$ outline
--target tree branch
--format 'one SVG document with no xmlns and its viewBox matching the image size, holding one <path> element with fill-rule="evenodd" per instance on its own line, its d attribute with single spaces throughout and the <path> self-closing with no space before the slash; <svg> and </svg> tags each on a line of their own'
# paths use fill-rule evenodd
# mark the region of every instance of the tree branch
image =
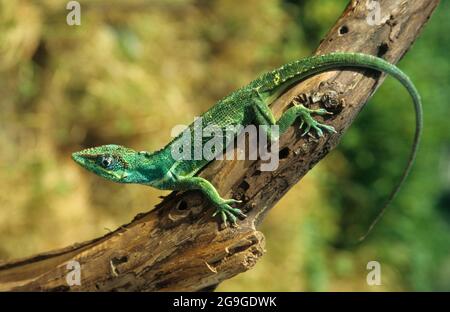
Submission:
<svg viewBox="0 0 450 312">
<path fill-rule="evenodd" d="M 280 139 L 280 163 L 278 169 L 272 172 L 259 172 L 260 161 L 215 161 L 199 174 L 212 182 L 225 197 L 240 198 L 244 200 L 243 209 L 249 216 L 244 220 L 240 220 L 238 228 L 220 229 L 217 219 L 210 217 L 213 210 L 198 192 L 168 195 L 153 211 L 136 216 L 132 222 L 103 237 L 54 251 L 0 264 L 0 290 L 87 291 L 108 291 L 117 290 L 140 291 L 171 291 L 178 290 L 195 291 L 213 287 L 219 283 L 251 268 L 264 253 L 264 235 L 255 229 L 266 214 L 290 188 L 335 146 L 370 96 L 382 82 L 383 76 L 368 70 L 327 72 L 303 81 L 280 97 L 271 107 L 277 116 L 291 103 L 294 97 L 300 94 L 313 94 L 337 113 L 327 119 L 327 123 L 335 127 L 338 133 L 319 140 L 301 137 L 298 127 L 291 127 Z M 381 24 L 371 25 L 365 20 L 369 14 L 365 1 L 352 1 L 317 49 L 316 54 L 323 54 L 334 51 L 362 52 L 380 56 L 395 64 L 407 51 L 438 4 L 439 0 L 408 1 L 400 0 L 379 0 L 381 8 Z M 65 278 L 70 271 L 66 266 L 71 259 L 81 263 L 81 285 L 69 286 Z"/>
</svg>

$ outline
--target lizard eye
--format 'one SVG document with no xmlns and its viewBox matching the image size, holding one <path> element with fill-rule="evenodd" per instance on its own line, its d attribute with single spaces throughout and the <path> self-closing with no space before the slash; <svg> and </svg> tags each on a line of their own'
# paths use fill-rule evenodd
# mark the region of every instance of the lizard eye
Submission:
<svg viewBox="0 0 450 312">
<path fill-rule="evenodd" d="M 104 168 L 106 169 L 110 168 L 113 163 L 113 157 L 109 156 L 101 156 L 99 160 L 100 165 Z"/>
</svg>

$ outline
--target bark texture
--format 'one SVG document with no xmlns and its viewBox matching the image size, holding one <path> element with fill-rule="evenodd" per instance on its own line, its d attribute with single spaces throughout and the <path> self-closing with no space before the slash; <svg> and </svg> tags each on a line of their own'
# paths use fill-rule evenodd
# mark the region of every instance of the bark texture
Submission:
<svg viewBox="0 0 450 312">
<path fill-rule="evenodd" d="M 211 181 L 223 196 L 245 200 L 241 207 L 249 217 L 240 221 L 238 228 L 221 229 L 216 218 L 211 217 L 213 210 L 197 191 L 169 195 L 153 211 L 139 215 L 130 223 L 105 236 L 58 250 L 0 264 L 0 291 L 11 291 L 195 291 L 212 288 L 220 282 L 252 268 L 264 252 L 264 235 L 256 229 L 266 214 L 289 189 L 335 146 L 369 98 L 383 80 L 383 75 L 367 70 L 344 70 L 327 72 L 303 81 L 280 97 L 272 106 L 277 117 L 299 94 L 313 95 L 307 102 L 317 102 L 336 113 L 324 122 L 335 126 L 337 133 L 318 140 L 302 137 L 298 127 L 291 127 L 280 139 L 280 163 L 278 169 L 272 172 L 259 171 L 260 161 L 215 161 L 199 174 Z M 351 1 L 334 26 L 323 40 L 315 53 L 322 54 L 334 51 L 362 52 L 382 57 L 395 64 L 407 51 L 438 4 L 438 0 L 407 1 L 403 0 L 379 0 L 381 19 L 375 24 L 369 22 L 372 15 L 367 6 L 367 0 Z M 69 286 L 65 277 L 74 269 L 67 266 L 73 259 L 81 263 L 81 285 Z"/>
</svg>

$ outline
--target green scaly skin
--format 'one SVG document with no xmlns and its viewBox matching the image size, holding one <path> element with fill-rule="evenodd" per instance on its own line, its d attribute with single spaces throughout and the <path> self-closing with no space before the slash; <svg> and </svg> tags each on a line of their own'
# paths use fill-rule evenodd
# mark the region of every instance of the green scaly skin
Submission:
<svg viewBox="0 0 450 312">
<path fill-rule="evenodd" d="M 301 119 L 301 126 L 305 125 L 304 135 L 314 129 L 319 136 L 323 136 L 323 130 L 331 133 L 335 132 L 334 127 L 317 122 L 311 115 L 316 114 L 320 115 L 329 114 L 325 109 L 312 110 L 300 105 L 295 104 L 284 112 L 277 121 L 268 106 L 288 88 L 307 77 L 326 71 L 352 67 L 372 69 L 392 75 L 404 85 L 412 97 L 416 115 L 416 131 L 411 154 L 401 179 L 389 198 L 388 203 L 392 200 L 400 188 L 410 170 L 416 154 L 422 127 L 422 108 L 419 94 L 407 75 L 395 66 L 382 59 L 370 55 L 355 53 L 332 53 L 326 55 L 310 57 L 284 65 L 280 68 L 264 74 L 246 86 L 235 91 L 218 102 L 202 115 L 203 125 L 214 124 L 222 128 L 232 125 L 279 125 L 279 134 L 284 133 L 297 119 Z M 75 161 L 88 170 L 102 177 L 115 182 L 145 184 L 159 189 L 180 191 L 196 189 L 201 190 L 216 208 L 214 215 L 219 214 L 226 227 L 228 219 L 235 225 L 238 216 L 245 217 L 241 210 L 230 205 L 241 202 L 234 199 L 223 199 L 212 184 L 203 178 L 194 175 L 211 161 L 205 159 L 195 160 L 176 160 L 171 155 L 172 145 L 181 140 L 181 134 L 159 151 L 153 152 L 138 152 L 132 149 L 117 145 L 106 145 L 83 150 L 72 155 Z M 272 139 L 277 139 L 276 135 L 270 131 L 270 126 L 266 134 Z M 193 124 L 188 128 L 192 132 Z M 384 207 L 379 216 L 384 212 Z"/>
</svg>

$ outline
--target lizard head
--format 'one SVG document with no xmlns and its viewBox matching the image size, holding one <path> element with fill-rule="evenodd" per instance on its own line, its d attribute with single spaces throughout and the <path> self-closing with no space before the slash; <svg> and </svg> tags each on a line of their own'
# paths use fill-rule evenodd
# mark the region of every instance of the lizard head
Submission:
<svg viewBox="0 0 450 312">
<path fill-rule="evenodd" d="M 142 158 L 144 157 L 141 153 L 129 148 L 118 145 L 105 145 L 86 149 L 72 154 L 72 159 L 86 169 L 104 178 L 115 182 L 124 183 L 146 183 L 148 179 L 147 175 L 141 170 Z"/>
</svg>

